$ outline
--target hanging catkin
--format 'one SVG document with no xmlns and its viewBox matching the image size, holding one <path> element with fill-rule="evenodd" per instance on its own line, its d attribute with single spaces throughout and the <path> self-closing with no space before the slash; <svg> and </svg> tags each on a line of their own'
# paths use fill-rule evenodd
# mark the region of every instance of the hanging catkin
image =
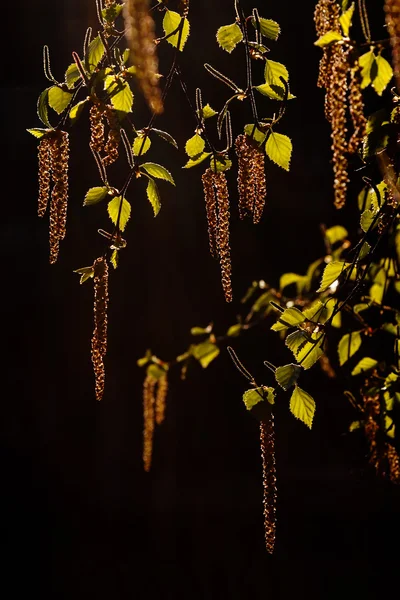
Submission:
<svg viewBox="0 0 400 600">
<path fill-rule="evenodd" d="M 166 406 L 166 402 L 168 390 L 168 377 L 166 373 L 165 375 L 159 378 L 158 381 L 156 396 L 155 401 L 155 419 L 158 426 L 164 421 L 165 417 Z"/>
<path fill-rule="evenodd" d="M 107 346 L 107 318 L 108 296 L 108 266 L 105 258 L 101 257 L 96 259 L 93 266 L 94 274 L 94 328 L 91 346 L 92 361 L 95 377 L 95 387 L 96 399 L 100 401 L 103 397 L 105 381 L 105 375 L 104 358 L 106 354 Z"/>
<path fill-rule="evenodd" d="M 155 27 L 153 19 L 149 11 L 149 0 L 126 0 L 123 11 L 125 23 L 125 33 L 129 44 L 131 61 L 136 68 L 136 74 L 139 84 L 150 107 L 157 115 L 163 111 L 163 106 L 161 92 L 159 86 L 158 63 L 156 51 L 155 36 Z"/>
<path fill-rule="evenodd" d="M 69 136 L 67 132 L 61 131 L 57 131 L 50 145 L 50 156 L 52 180 L 53 185 L 51 194 L 50 213 L 50 229 L 49 233 L 50 243 L 50 263 L 54 264 L 58 257 L 60 240 L 64 239 L 66 232 L 66 225 L 68 198 L 68 170 L 69 148 Z"/>
<path fill-rule="evenodd" d="M 41 218 L 46 212 L 50 196 L 51 174 L 51 139 L 49 135 L 45 135 L 40 141 L 38 148 L 38 165 L 39 185 L 38 208 L 38 214 Z"/>
<path fill-rule="evenodd" d="M 106 144 L 104 148 L 105 154 L 103 161 L 104 165 L 109 165 L 113 163 L 117 160 L 119 155 L 118 148 L 121 138 L 120 130 L 117 116 L 115 111 L 111 105 L 107 105 L 105 108 L 105 115 L 109 126 L 109 130 Z"/>
<path fill-rule="evenodd" d="M 366 133 L 366 128 L 367 120 L 364 114 L 364 105 L 360 83 L 360 69 L 357 62 L 350 71 L 349 105 L 353 128 L 353 133 L 350 139 L 348 147 L 349 153 L 356 153 L 360 146 Z"/>
<path fill-rule="evenodd" d="M 267 550 L 271 555 L 274 550 L 276 531 L 276 495 L 277 497 L 276 482 L 275 449 L 274 416 L 271 414 L 269 421 L 260 423 L 260 440 L 262 460 L 263 480 L 263 487 L 264 493 L 263 497 L 264 515 L 265 540 Z"/>
<path fill-rule="evenodd" d="M 214 175 L 211 169 L 207 169 L 202 176 L 203 189 L 205 198 L 208 227 L 209 245 L 211 255 L 215 258 L 218 258 L 217 239 L 217 229 L 218 225 L 217 206 L 216 193 L 213 185 Z"/>
<path fill-rule="evenodd" d="M 151 467 L 153 448 L 153 442 L 155 423 L 155 388 L 157 383 L 157 379 L 149 374 L 147 374 L 143 386 L 143 460 L 144 470 L 149 473 Z"/>
<path fill-rule="evenodd" d="M 239 135 L 235 142 L 235 148 L 238 159 L 238 174 L 239 214 L 241 219 L 248 215 L 252 215 L 255 225 L 260 221 L 265 205 L 266 191 L 265 166 L 264 153 L 254 146 L 250 138 L 246 135 Z"/>
<path fill-rule="evenodd" d="M 329 31 L 341 32 L 339 17 L 340 19 L 340 12 L 338 3 L 334 0 L 319 0 L 316 6 L 314 14 L 315 25 L 318 38 L 324 35 Z M 332 72 L 332 66 L 331 55 L 334 50 L 334 46 L 327 46 L 322 49 L 323 53 L 320 61 L 318 81 L 317 82 L 318 87 L 327 89 Z"/>
<path fill-rule="evenodd" d="M 385 0 L 385 4 L 384 7 L 387 27 L 390 37 L 392 49 L 392 60 L 397 87 L 397 90 L 400 91 L 400 0 Z"/>
<path fill-rule="evenodd" d="M 92 105 L 89 112 L 91 137 L 89 144 L 92 151 L 100 153 L 103 150 L 105 141 L 104 138 L 105 131 L 103 119 L 104 117 L 104 107 L 99 103 L 97 103 Z"/>
</svg>

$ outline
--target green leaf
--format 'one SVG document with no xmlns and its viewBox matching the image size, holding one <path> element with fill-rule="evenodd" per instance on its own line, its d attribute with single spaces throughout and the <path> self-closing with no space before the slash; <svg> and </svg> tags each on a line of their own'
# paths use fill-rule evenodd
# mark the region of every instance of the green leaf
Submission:
<svg viewBox="0 0 400 600">
<path fill-rule="evenodd" d="M 338 225 L 327 229 L 325 232 L 325 236 L 328 240 L 330 244 L 330 245 L 334 245 L 336 243 L 340 241 L 344 241 L 348 236 L 348 231 L 342 226 Z"/>
<path fill-rule="evenodd" d="M 314 399 L 306 392 L 296 385 L 291 397 L 290 402 L 290 409 L 293 415 L 311 429 L 316 407 Z"/>
<path fill-rule="evenodd" d="M 230 337 L 235 337 L 239 336 L 242 329 L 242 325 L 240 324 L 235 324 L 229 328 L 226 335 Z"/>
<path fill-rule="evenodd" d="M 389 415 L 385 415 L 385 425 L 386 435 L 387 433 L 388 437 L 393 438 L 395 437 L 395 426 L 393 420 Z"/>
<path fill-rule="evenodd" d="M 50 107 L 58 113 L 56 114 L 61 114 L 65 110 L 69 104 L 72 98 L 73 94 L 69 92 L 63 90 L 57 86 L 54 86 L 49 89 L 48 98 L 48 102 Z"/>
<path fill-rule="evenodd" d="M 275 392 L 274 388 L 270 387 L 262 386 L 263 387 L 253 388 L 245 391 L 242 398 L 247 410 L 251 411 L 257 405 L 262 402 L 266 402 L 270 404 L 270 405 L 274 404 Z"/>
<path fill-rule="evenodd" d="M 244 131 L 246 135 L 247 135 L 258 143 L 259 145 L 263 143 L 266 137 L 266 134 L 262 131 L 257 128 L 254 124 L 249 124 L 245 125 L 244 130 Z"/>
<path fill-rule="evenodd" d="M 167 369 L 168 371 L 167 365 L 166 368 L 162 368 L 158 365 L 156 364 L 152 364 L 148 366 L 147 371 L 147 375 L 148 375 L 154 379 L 159 380 L 165 377 L 166 373 Z"/>
<path fill-rule="evenodd" d="M 160 137 L 172 145 L 177 149 L 178 149 L 178 145 L 175 139 L 167 132 L 152 127 L 152 131 L 158 135 Z"/>
<path fill-rule="evenodd" d="M 293 353 L 296 358 L 297 355 L 301 350 L 307 342 L 307 336 L 303 331 L 297 330 L 287 336 L 285 340 L 285 344 Z"/>
<path fill-rule="evenodd" d="M 194 357 L 198 360 L 203 368 L 205 368 L 219 355 L 220 351 L 217 345 L 209 341 L 206 341 L 200 344 L 194 345 L 191 348 L 191 352 Z"/>
<path fill-rule="evenodd" d="M 352 432 L 361 428 L 362 426 L 362 421 L 354 421 L 350 424 L 349 428 L 349 432 Z"/>
<path fill-rule="evenodd" d="M 189 157 L 192 158 L 196 157 L 202 154 L 205 147 L 205 141 L 200 135 L 196 134 L 188 140 L 185 145 L 185 150 Z"/>
<path fill-rule="evenodd" d="M 89 189 L 85 196 L 83 205 L 88 206 L 96 204 L 101 201 L 107 196 L 108 192 L 108 187 L 94 187 Z"/>
<path fill-rule="evenodd" d="M 314 44 L 315 45 L 319 47 L 325 47 L 333 43 L 343 39 L 343 37 L 339 32 L 335 31 L 328 31 L 328 32 L 319 38 Z"/>
<path fill-rule="evenodd" d="M 118 250 L 116 249 L 114 249 L 111 255 L 110 260 L 111 263 L 114 269 L 117 269 L 118 265 L 119 256 L 118 254 Z"/>
<path fill-rule="evenodd" d="M 129 202 L 124 198 L 122 200 L 122 206 L 120 210 L 121 202 L 121 197 L 119 196 L 112 199 L 108 204 L 107 210 L 111 220 L 115 226 L 117 224 L 118 216 L 120 212 L 119 230 L 124 231 L 131 214 L 131 206 Z"/>
<path fill-rule="evenodd" d="M 286 329 L 290 327 L 294 327 L 305 321 L 305 318 L 302 312 L 296 308 L 289 308 L 280 313 L 279 320 L 270 328 L 274 331 L 278 331 Z"/>
<path fill-rule="evenodd" d="M 239 26 L 235 22 L 234 24 L 223 26 L 218 29 L 216 37 L 217 37 L 217 41 L 220 47 L 229 53 L 231 53 L 238 43 L 242 41 L 243 37 L 242 32 Z"/>
<path fill-rule="evenodd" d="M 310 368 L 320 359 L 323 354 L 323 345 L 325 340 L 325 336 L 320 333 L 313 333 L 311 337 L 314 341 L 313 343 L 308 341 L 299 349 L 297 353 L 296 358 L 299 364 L 306 370 Z"/>
<path fill-rule="evenodd" d="M 84 107 L 87 102 L 87 99 L 84 100 L 79 102 L 70 109 L 69 116 L 71 123 L 74 123 L 79 117 Z"/>
<path fill-rule="evenodd" d="M 28 132 L 35 137 L 39 139 L 46 135 L 49 131 L 48 129 L 34 128 L 30 129 L 27 129 L 27 133 Z"/>
<path fill-rule="evenodd" d="M 88 48 L 87 53 L 85 57 L 85 66 L 89 73 L 91 74 L 97 66 L 103 57 L 105 52 L 105 48 L 100 36 L 96 36 L 91 42 Z"/>
<path fill-rule="evenodd" d="M 210 156 L 211 156 L 211 152 L 203 152 L 201 155 L 194 159 L 190 159 L 183 167 L 184 168 L 191 168 L 198 165 Z"/>
<path fill-rule="evenodd" d="M 289 79 L 288 69 L 282 64 L 278 62 L 271 60 L 266 60 L 265 63 L 264 76 L 265 74 L 265 81 L 268 85 L 272 86 L 272 85 L 280 87 L 284 89 L 284 86 L 280 78 L 281 76 L 287 83 Z"/>
<path fill-rule="evenodd" d="M 74 270 L 73 272 L 81 275 L 80 282 L 81 285 L 89 279 L 94 277 L 94 271 L 93 266 L 89 266 L 91 267 L 85 267 Z"/>
<path fill-rule="evenodd" d="M 176 12 L 166 9 L 163 21 L 163 26 L 164 32 L 166 36 L 177 30 L 180 25 L 182 18 L 180 14 Z M 188 38 L 190 31 L 190 27 L 189 22 L 187 18 L 185 18 L 182 28 L 181 36 L 179 32 L 167 38 L 167 42 L 173 46 L 178 48 L 178 42 L 180 37 L 179 50 L 182 51 Z"/>
<path fill-rule="evenodd" d="M 161 200 L 159 192 L 158 187 L 155 181 L 150 176 L 147 186 L 147 191 L 146 189 L 148 199 L 153 208 L 154 216 L 155 217 L 157 216 L 161 208 Z"/>
<path fill-rule="evenodd" d="M 338 261 L 333 261 L 328 263 L 324 270 L 322 277 L 321 284 L 317 292 L 322 292 L 328 289 L 351 265 L 351 263 L 349 263 Z"/>
<path fill-rule="evenodd" d="M 375 60 L 375 54 L 372 48 L 370 51 L 360 56 L 358 60 L 359 64 L 361 68 L 361 89 L 365 89 L 371 83 L 372 79 L 376 76 L 377 72 L 377 68 Z"/>
<path fill-rule="evenodd" d="M 285 90 L 282 84 L 278 86 L 277 84 L 272 86 L 266 83 L 255 87 L 257 91 L 271 99 L 281 101 L 285 98 Z M 297 98 L 293 94 L 289 92 L 287 99 L 289 100 Z"/>
<path fill-rule="evenodd" d="M 378 361 L 374 359 L 367 357 L 365 357 L 355 366 L 351 373 L 352 376 L 358 375 L 370 370 L 374 368 L 378 363 Z"/>
<path fill-rule="evenodd" d="M 362 214 L 360 218 L 360 225 L 362 229 L 365 233 L 371 228 L 372 224 L 373 223 L 376 216 L 376 212 L 372 209 L 366 209 Z M 377 222 L 376 221 L 374 228 L 377 224 Z"/>
<path fill-rule="evenodd" d="M 102 16 L 105 21 L 110 24 L 114 22 L 121 13 L 124 5 L 115 3 L 105 8 L 100 12 L 102 12 Z"/>
<path fill-rule="evenodd" d="M 284 273 L 280 278 L 279 284 L 279 288 L 281 291 L 288 286 L 296 282 L 298 292 L 301 292 L 304 286 L 310 279 L 306 276 L 299 275 L 295 273 Z"/>
<path fill-rule="evenodd" d="M 360 330 L 356 332 L 352 332 L 343 336 L 339 342 L 338 348 L 339 362 L 341 366 L 351 357 L 357 352 L 361 345 L 362 341 Z"/>
<path fill-rule="evenodd" d="M 191 328 L 190 333 L 194 336 L 201 335 L 205 335 L 205 334 L 209 335 L 210 334 L 212 330 L 212 326 L 210 325 L 209 324 L 206 328 L 198 327 L 196 326 Z"/>
<path fill-rule="evenodd" d="M 70 64 L 65 74 L 65 82 L 68 88 L 73 88 L 75 83 L 79 80 L 80 80 L 81 76 L 78 68 L 75 62 L 71 64 Z"/>
<path fill-rule="evenodd" d="M 51 128 L 48 117 L 48 96 L 50 88 L 46 88 L 40 95 L 38 99 L 37 106 L 37 113 L 40 119 L 47 127 Z"/>
<path fill-rule="evenodd" d="M 218 173 L 219 172 L 223 172 L 229 170 L 232 166 L 232 162 L 230 159 L 221 157 L 211 157 L 210 160 L 210 169 L 214 172 Z"/>
<path fill-rule="evenodd" d="M 110 97 L 110 102 L 116 110 L 126 113 L 132 112 L 133 100 L 133 94 L 128 82 L 123 81 L 116 76 L 110 75 L 106 75 L 104 82 L 104 87 Z"/>
<path fill-rule="evenodd" d="M 276 41 L 278 38 L 281 32 L 279 24 L 275 21 L 270 19 L 266 19 L 261 17 L 259 18 L 260 30 L 261 34 L 265 37 L 272 40 Z M 254 28 L 257 28 L 256 20 L 252 17 L 251 21 Z"/>
<path fill-rule="evenodd" d="M 300 366 L 293 364 L 289 364 L 277 368 L 275 372 L 275 377 L 278 384 L 285 390 L 287 390 L 294 385 L 297 381 L 299 377 L 302 370 Z"/>
<path fill-rule="evenodd" d="M 376 76 L 372 82 L 372 86 L 378 95 L 381 96 L 393 77 L 393 70 L 389 62 L 380 55 L 378 55 L 375 59 L 376 62 L 377 72 Z"/>
<path fill-rule="evenodd" d="M 285 135 L 277 133 L 271 131 L 270 135 L 265 145 L 265 151 L 268 157 L 276 164 L 289 172 L 292 150 L 292 143 L 289 137 Z"/>
<path fill-rule="evenodd" d="M 133 145 L 132 147 L 134 156 L 143 156 L 150 149 L 151 145 L 151 141 L 149 137 L 147 135 L 145 139 L 144 140 L 145 135 L 139 134 L 134 140 Z"/>
<path fill-rule="evenodd" d="M 202 112 L 202 118 L 207 119 L 212 117 L 218 114 L 218 112 L 213 109 L 210 105 L 211 104 L 207 104 L 203 107 Z"/>
<path fill-rule="evenodd" d="M 174 179 L 169 171 L 164 167 L 155 163 L 150 162 L 141 164 L 139 169 L 144 169 L 148 174 L 156 178 L 165 180 L 171 183 L 171 184 L 175 185 Z"/>
<path fill-rule="evenodd" d="M 341 15 L 339 19 L 340 23 L 344 36 L 348 37 L 351 25 L 352 25 L 352 21 L 353 15 L 355 8 L 355 6 L 354 1 L 349 8 Z"/>
</svg>

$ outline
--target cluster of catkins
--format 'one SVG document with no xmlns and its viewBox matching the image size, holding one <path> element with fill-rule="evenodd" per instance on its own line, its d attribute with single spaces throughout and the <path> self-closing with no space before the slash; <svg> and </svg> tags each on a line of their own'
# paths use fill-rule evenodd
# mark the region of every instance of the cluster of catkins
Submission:
<svg viewBox="0 0 400 600">
<path fill-rule="evenodd" d="M 274 426 L 274 416 L 272 413 L 269 422 L 260 422 L 260 440 L 262 459 L 264 496 L 263 500 L 264 510 L 264 522 L 266 549 L 272 555 L 275 546 L 276 528 L 276 499 L 277 495 L 276 482 L 275 449 Z"/>
<path fill-rule="evenodd" d="M 385 0 L 384 8 L 385 12 L 386 22 L 391 41 L 392 51 L 392 59 L 398 92 L 400 88 L 400 0 Z"/>
<path fill-rule="evenodd" d="M 68 170 L 69 148 L 69 136 L 67 132 L 59 130 L 54 130 L 42 137 L 38 146 L 39 180 L 38 215 L 44 217 L 50 198 L 50 224 L 49 231 L 50 253 L 50 263 L 55 263 L 58 257 L 60 241 L 65 238 L 68 198 Z"/>
<path fill-rule="evenodd" d="M 221 270 L 222 284 L 226 301 L 231 303 L 232 299 L 231 266 L 231 261 L 229 239 L 229 224 L 230 210 L 228 189 L 225 173 L 221 172 L 215 172 L 209 167 L 202 176 L 202 180 L 205 199 L 208 224 L 209 242 L 211 254 L 215 258 L 219 258 Z"/>
<path fill-rule="evenodd" d="M 164 374 L 155 376 L 149 370 L 145 378 L 143 386 L 143 416 L 144 420 L 143 437 L 143 463 L 145 472 L 149 472 L 151 468 L 153 449 L 153 441 L 155 425 L 160 425 L 165 419 L 166 401 L 168 390 L 168 383 L 167 370 Z"/>
<path fill-rule="evenodd" d="M 95 377 L 95 387 L 96 399 L 100 401 L 103 397 L 105 381 L 105 375 L 104 358 L 106 354 L 107 346 L 107 319 L 108 297 L 108 278 L 109 272 L 106 257 L 98 257 L 93 264 L 94 278 L 94 329 L 91 344 L 91 354 Z"/>
<path fill-rule="evenodd" d="M 119 155 L 118 148 L 121 138 L 120 129 L 117 116 L 115 111 L 111 105 L 98 102 L 91 106 L 90 113 L 90 126 L 91 132 L 90 147 L 93 152 L 100 154 L 104 152 L 104 156 L 102 157 L 102 161 L 105 166 L 112 164 L 117 160 Z M 105 130 L 104 119 L 106 119 L 109 127 L 107 141 L 105 141 Z"/>
<path fill-rule="evenodd" d="M 364 427 L 365 433 L 368 441 L 370 454 L 369 459 L 370 464 L 374 467 L 378 475 L 389 478 L 392 483 L 400 484 L 400 460 L 397 452 L 393 445 L 386 441 L 386 433 L 383 433 L 379 424 L 381 410 L 380 397 L 379 394 L 373 397 L 364 397 L 364 415 L 365 413 Z"/>
<path fill-rule="evenodd" d="M 136 67 L 136 76 L 145 98 L 149 106 L 154 113 L 159 114 L 163 111 L 163 104 L 162 97 L 159 85 L 158 62 L 156 51 L 155 36 L 155 25 L 152 17 L 149 11 L 149 0 L 126 0 L 123 11 L 125 26 L 125 32 L 128 42 L 130 50 L 132 64 Z"/>
<path fill-rule="evenodd" d="M 325 115 L 331 125 L 334 179 L 334 200 L 336 208 L 342 208 L 346 201 L 348 181 L 348 155 L 357 152 L 365 136 L 366 124 L 362 94 L 360 86 L 360 67 L 357 60 L 351 65 L 350 58 L 350 47 L 347 43 L 338 42 L 324 48 L 319 71 L 318 86 L 326 90 L 325 103 Z M 329 31 L 341 32 L 340 21 L 340 9 L 336 0 L 319 0 L 316 6 L 314 17 L 318 38 L 324 35 Z M 353 130 L 350 140 L 348 142 L 347 113 L 349 109 Z"/>
<path fill-rule="evenodd" d="M 264 209 L 266 194 L 265 163 L 264 154 L 250 137 L 242 134 L 238 136 L 235 142 L 235 148 L 238 159 L 238 176 L 239 214 L 241 219 L 251 215 L 255 224 L 259 223 Z"/>
</svg>

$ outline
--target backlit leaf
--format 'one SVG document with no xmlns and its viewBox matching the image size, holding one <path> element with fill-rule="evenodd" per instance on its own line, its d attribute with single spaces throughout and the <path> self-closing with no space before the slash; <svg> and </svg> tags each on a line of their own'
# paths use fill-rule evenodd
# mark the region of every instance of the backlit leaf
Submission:
<svg viewBox="0 0 400 600">
<path fill-rule="evenodd" d="M 92 73 L 98 64 L 101 60 L 105 52 L 105 47 L 99 35 L 93 39 L 89 45 L 85 59 L 85 66 L 89 73 Z"/>
<path fill-rule="evenodd" d="M 274 388 L 262 386 L 257 388 L 250 389 L 243 393 L 243 398 L 242 398 L 247 410 L 251 411 L 253 408 L 261 402 L 266 402 L 270 404 L 274 404 L 275 392 Z"/>
<path fill-rule="evenodd" d="M 181 31 L 174 34 L 167 38 L 167 42 L 173 46 L 178 48 L 178 41 L 179 43 L 179 50 L 182 51 L 185 45 L 189 35 L 190 31 L 190 27 L 188 19 L 184 17 L 184 20 Z M 167 9 L 164 16 L 163 23 L 163 27 L 165 35 L 167 36 L 177 30 L 181 23 L 182 18 L 180 14 L 176 12 Z"/>
<path fill-rule="evenodd" d="M 349 8 L 341 15 L 339 19 L 340 23 L 343 33 L 346 37 L 348 37 L 350 28 L 352 24 L 352 20 L 355 7 L 354 1 Z"/>
<path fill-rule="evenodd" d="M 79 70 L 75 62 L 71 64 L 70 64 L 65 74 L 65 82 L 68 88 L 72 88 L 74 85 L 81 77 Z"/>
<path fill-rule="evenodd" d="M 145 137 L 146 136 L 139 134 L 134 140 L 132 148 L 134 156 L 142 156 L 150 149 L 151 145 L 151 141 L 148 135 L 145 139 Z"/>
<path fill-rule="evenodd" d="M 204 342 L 196 345 L 192 345 L 191 350 L 192 355 L 198 360 L 203 368 L 205 368 L 219 355 L 220 351 L 217 345 L 209 341 Z"/>
<path fill-rule="evenodd" d="M 308 341 L 299 349 L 297 353 L 296 358 L 299 364 L 306 370 L 310 368 L 320 359 L 323 354 L 323 347 L 325 336 L 319 332 L 320 333 L 313 333 L 311 337 L 313 340 L 313 342 Z"/>
<path fill-rule="evenodd" d="M 278 331 L 286 329 L 290 327 L 296 326 L 305 321 L 305 318 L 302 312 L 296 308 L 289 308 L 280 313 L 279 320 L 270 328 L 274 331 Z"/>
<path fill-rule="evenodd" d="M 292 150 L 292 143 L 289 137 L 279 133 L 271 132 L 271 133 L 265 145 L 265 151 L 268 157 L 276 164 L 289 172 Z"/>
<path fill-rule="evenodd" d="M 278 86 L 284 88 L 284 86 L 280 78 L 281 76 L 287 82 L 289 79 L 289 75 L 286 67 L 282 64 L 278 62 L 271 60 L 266 60 L 265 63 L 264 76 L 265 74 L 265 82 L 271 86 L 272 85 Z"/>
<path fill-rule="evenodd" d="M 210 118 L 218 114 L 209 104 L 207 104 L 203 107 L 202 112 L 202 116 L 205 120 L 206 119 Z"/>
<path fill-rule="evenodd" d="M 172 145 L 177 149 L 178 149 L 178 145 L 175 139 L 167 132 L 152 127 L 152 131 L 158 135 L 160 137 Z"/>
<path fill-rule="evenodd" d="M 281 387 L 285 390 L 287 390 L 294 385 L 297 381 L 302 370 L 300 366 L 293 364 L 289 364 L 277 368 L 275 372 L 275 376 L 276 380 Z"/>
<path fill-rule="evenodd" d="M 372 82 L 372 86 L 379 96 L 381 96 L 393 77 L 393 70 L 389 62 L 384 58 L 380 54 L 375 58 L 377 69 L 377 73 L 375 77 Z"/>
<path fill-rule="evenodd" d="M 185 150 L 189 157 L 192 158 L 196 157 L 202 153 L 205 147 L 205 141 L 200 135 L 196 134 L 188 140 L 185 145 Z"/>
<path fill-rule="evenodd" d="M 339 342 L 338 348 L 339 362 L 341 366 L 358 351 L 362 343 L 361 333 L 359 332 L 352 332 L 343 336 Z"/>
<path fill-rule="evenodd" d="M 40 119 L 47 127 L 51 128 L 48 117 L 48 100 L 49 88 L 46 88 L 40 95 L 38 99 L 37 106 L 37 112 Z"/>
<path fill-rule="evenodd" d="M 315 412 L 316 407 L 314 399 L 306 392 L 302 389 L 296 385 L 291 397 L 290 402 L 290 409 L 293 415 L 311 429 Z"/>
<path fill-rule="evenodd" d="M 133 104 L 133 94 L 128 82 L 124 81 L 113 75 L 107 75 L 104 82 L 105 88 L 110 97 L 110 102 L 116 110 L 126 113 L 131 112 Z"/>
<path fill-rule="evenodd" d="M 267 19 L 260 17 L 259 20 L 260 31 L 263 36 L 269 39 L 276 41 L 278 38 L 281 32 L 279 24 L 275 20 Z M 252 17 L 251 21 L 254 27 L 257 28 L 256 20 Z"/>
<path fill-rule="evenodd" d="M 339 40 L 343 39 L 343 37 L 339 32 L 335 31 L 328 31 L 328 32 L 319 38 L 314 44 L 315 45 L 319 47 L 325 47 L 332 43 L 339 41 Z"/>
<path fill-rule="evenodd" d="M 84 202 L 83 206 L 88 206 L 96 204 L 101 201 L 107 196 L 108 192 L 108 187 L 94 187 L 89 189 L 85 196 Z"/>
<path fill-rule="evenodd" d="M 378 363 L 378 361 L 374 359 L 367 357 L 365 357 L 355 366 L 351 373 L 351 375 L 355 376 L 356 375 L 361 374 L 374 368 Z"/>
<path fill-rule="evenodd" d="M 48 100 L 49 106 L 59 114 L 60 114 L 66 109 L 70 102 L 73 94 L 65 91 L 57 86 L 54 86 L 49 89 Z"/>
<path fill-rule="evenodd" d="M 324 270 L 322 277 L 321 284 L 317 291 L 322 292 L 329 288 L 340 276 L 343 273 L 352 265 L 349 263 L 338 261 L 333 261 L 328 263 Z"/>
<path fill-rule="evenodd" d="M 124 198 L 118 197 L 114 197 L 108 204 L 107 210 L 110 218 L 114 225 L 117 225 L 118 219 L 118 215 L 120 215 L 119 224 L 119 230 L 124 231 L 131 214 L 131 206 L 129 202 Z M 121 199 L 122 201 L 122 207 L 121 204 Z"/>
<path fill-rule="evenodd" d="M 348 236 L 348 232 L 343 226 L 337 225 L 339 226 L 334 226 L 325 230 L 325 235 L 331 245 L 333 245 L 338 242 L 340 241 L 344 241 L 347 237 Z"/>
<path fill-rule="evenodd" d="M 157 184 L 152 178 L 149 178 L 146 191 L 148 199 L 152 206 L 155 218 L 157 216 L 161 208 L 161 200 Z"/>
<path fill-rule="evenodd" d="M 211 156 L 211 152 L 203 152 L 201 155 L 194 159 L 190 159 L 183 167 L 184 168 L 191 168 L 198 165 L 210 156 Z"/>
<path fill-rule="evenodd" d="M 27 129 L 27 133 L 28 132 L 35 137 L 39 139 L 41 138 L 48 133 L 49 129 L 33 128 L 31 129 Z"/>
<path fill-rule="evenodd" d="M 365 89 L 371 82 L 376 75 L 377 71 L 377 67 L 375 61 L 375 54 L 372 48 L 370 51 L 360 56 L 358 60 L 359 64 L 361 68 L 361 89 Z"/>
<path fill-rule="evenodd" d="M 84 107 L 87 102 L 87 100 L 86 99 L 79 102 L 70 109 L 69 116 L 71 123 L 74 123 L 79 117 Z"/>
<path fill-rule="evenodd" d="M 220 47 L 229 53 L 231 53 L 238 43 L 242 41 L 243 37 L 242 32 L 239 26 L 235 22 L 234 24 L 223 26 L 218 29 L 217 34 L 217 40 Z"/>
<path fill-rule="evenodd" d="M 156 178 L 165 180 L 169 182 L 174 185 L 175 185 L 174 179 L 169 171 L 164 167 L 158 164 L 149 162 L 147 163 L 143 163 L 140 168 L 145 170 L 148 174 Z"/>
</svg>

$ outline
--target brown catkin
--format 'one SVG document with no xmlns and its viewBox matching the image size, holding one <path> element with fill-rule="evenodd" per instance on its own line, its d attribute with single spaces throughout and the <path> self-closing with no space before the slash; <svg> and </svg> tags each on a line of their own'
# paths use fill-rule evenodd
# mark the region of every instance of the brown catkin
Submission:
<svg viewBox="0 0 400 600">
<path fill-rule="evenodd" d="M 346 113 L 347 103 L 346 104 L 348 86 L 347 82 L 349 49 L 341 45 L 336 45 L 333 57 L 333 67 L 335 76 L 331 78 L 327 94 L 330 98 L 329 107 L 329 118 L 332 130 L 331 136 L 332 140 L 334 180 L 334 205 L 339 209 L 343 207 L 346 201 L 348 181 L 347 137 L 347 117 Z"/>
<path fill-rule="evenodd" d="M 250 214 L 253 216 L 253 221 L 256 225 L 260 220 L 265 206 L 266 190 L 264 155 L 254 144 L 248 135 L 239 135 L 235 142 L 235 148 L 238 159 L 238 174 L 239 214 L 241 219 Z"/>
<path fill-rule="evenodd" d="M 385 4 L 384 6 L 386 22 L 391 41 L 392 51 L 392 60 L 398 92 L 400 89 L 400 0 L 385 0 Z"/>
<path fill-rule="evenodd" d="M 166 406 L 166 402 L 168 390 L 168 377 L 166 373 L 164 376 L 158 379 L 158 383 L 156 396 L 155 401 L 155 419 L 157 424 L 160 425 L 164 421 L 165 417 Z"/>
<path fill-rule="evenodd" d="M 67 132 L 61 131 L 57 131 L 50 145 L 51 167 L 53 186 L 51 194 L 50 215 L 50 229 L 49 233 L 50 241 L 50 263 L 54 264 L 57 260 L 59 251 L 59 244 L 60 240 L 64 239 L 66 232 L 66 225 L 68 198 L 68 171 L 69 149 L 69 136 Z"/>
<path fill-rule="evenodd" d="M 272 554 L 274 550 L 276 531 L 276 499 L 277 495 L 276 480 L 275 451 L 274 416 L 271 414 L 269 421 L 260 423 L 260 440 L 262 460 L 263 484 L 263 495 L 265 539 L 267 551 Z"/>
<path fill-rule="evenodd" d="M 105 154 L 103 161 L 104 165 L 109 165 L 113 163 L 117 160 L 119 155 L 118 148 L 121 138 L 120 130 L 117 116 L 112 106 L 107 105 L 105 109 L 105 113 L 109 127 L 109 131 L 108 135 L 107 142 L 104 148 Z"/>
<path fill-rule="evenodd" d="M 217 239 L 217 230 L 218 224 L 216 192 L 213 183 L 214 175 L 211 169 L 207 169 L 202 176 L 203 189 L 205 198 L 208 227 L 209 245 L 211 255 L 215 258 L 218 258 Z"/>
<path fill-rule="evenodd" d="M 94 328 L 91 345 L 92 362 L 95 376 L 95 385 L 96 399 L 100 401 L 103 397 L 105 381 L 104 357 L 107 349 L 107 319 L 108 297 L 108 276 L 109 272 L 107 263 L 105 257 L 101 257 L 96 259 L 93 265 L 94 275 Z"/>
<path fill-rule="evenodd" d="M 155 388 L 158 380 L 150 375 L 147 375 L 144 381 L 143 388 L 143 463 L 145 472 L 149 472 L 151 467 L 153 448 L 153 442 L 155 423 Z"/>
<path fill-rule="evenodd" d="M 319 0 L 317 3 L 314 14 L 315 25 L 318 38 L 324 35 L 329 31 L 341 32 L 339 17 L 340 19 L 340 11 L 338 3 L 334 0 Z M 334 47 L 328 46 L 324 48 L 319 68 L 319 74 L 317 83 L 318 87 L 324 88 L 328 87 L 330 78 L 332 74 L 332 64 L 331 57 Z"/>
<path fill-rule="evenodd" d="M 50 196 L 51 174 L 51 141 L 50 136 L 44 136 L 40 141 L 38 148 L 38 167 L 39 185 L 38 208 L 38 214 L 41 218 L 46 212 Z"/>
<path fill-rule="evenodd" d="M 103 150 L 105 141 L 104 138 L 104 124 L 103 120 L 104 116 L 104 108 L 99 104 L 93 104 L 90 109 L 90 123 L 91 137 L 89 145 L 92 151 L 100 153 Z"/>
<path fill-rule="evenodd" d="M 354 130 L 349 142 L 348 149 L 349 153 L 356 153 L 363 141 L 366 131 L 367 120 L 364 114 L 364 105 L 362 93 L 360 85 L 360 69 L 358 63 L 350 70 L 349 104 L 350 113 Z"/>
<path fill-rule="evenodd" d="M 149 0 L 126 0 L 124 7 L 125 32 L 129 45 L 131 57 L 131 61 L 136 68 L 136 74 L 139 84 L 150 107 L 157 115 L 163 112 L 163 105 L 161 91 L 159 86 L 158 63 L 155 40 L 155 25 L 152 17 L 149 11 Z"/>
<path fill-rule="evenodd" d="M 229 237 L 229 224 L 230 212 L 229 197 L 226 176 L 222 171 L 221 173 L 214 173 L 214 184 L 216 192 L 218 207 L 218 220 L 217 243 L 220 261 L 222 284 L 226 302 L 232 302 L 231 263 Z"/>
</svg>

